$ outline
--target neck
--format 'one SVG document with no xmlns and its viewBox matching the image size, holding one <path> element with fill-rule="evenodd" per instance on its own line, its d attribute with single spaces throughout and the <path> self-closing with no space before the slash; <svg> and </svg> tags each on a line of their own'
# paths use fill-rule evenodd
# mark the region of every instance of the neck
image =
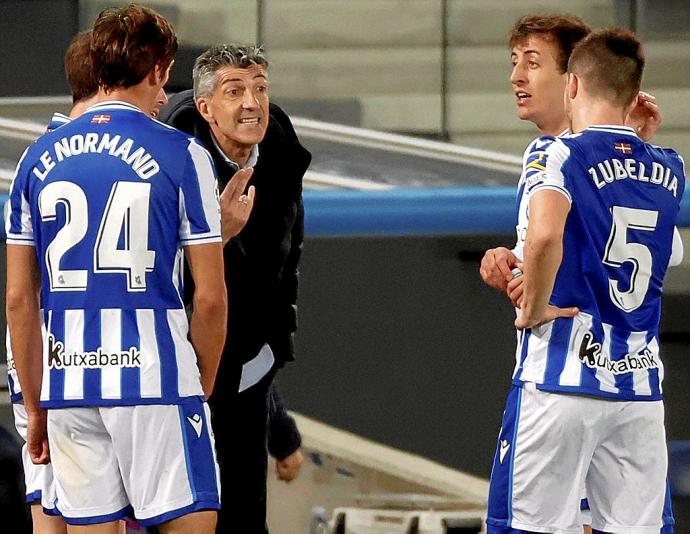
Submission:
<svg viewBox="0 0 690 534">
<path fill-rule="evenodd" d="M 248 162 L 253 146 L 239 143 L 225 135 L 219 130 L 215 124 L 210 124 L 212 134 L 222 151 L 228 158 L 242 167 Z"/>
<path fill-rule="evenodd" d="M 566 116 L 559 119 L 543 123 L 536 124 L 542 135 L 558 136 L 560 133 L 569 128 L 569 123 Z"/>
<path fill-rule="evenodd" d="M 614 125 L 625 126 L 626 113 L 624 109 L 612 106 L 606 102 L 589 100 L 578 105 L 573 105 L 571 115 L 572 132 L 579 132 L 593 125 Z"/>
<path fill-rule="evenodd" d="M 100 88 L 94 103 L 116 100 L 131 104 L 135 106 L 147 114 L 151 113 L 154 100 L 151 96 L 151 92 L 148 88 L 144 86 L 144 82 L 127 88 L 115 88 L 106 93 L 103 88 Z"/>
<path fill-rule="evenodd" d="M 88 108 L 97 103 L 98 93 L 90 97 L 80 100 L 75 103 L 70 111 L 69 116 L 70 119 L 74 119 L 77 118 L 87 110 Z"/>
</svg>

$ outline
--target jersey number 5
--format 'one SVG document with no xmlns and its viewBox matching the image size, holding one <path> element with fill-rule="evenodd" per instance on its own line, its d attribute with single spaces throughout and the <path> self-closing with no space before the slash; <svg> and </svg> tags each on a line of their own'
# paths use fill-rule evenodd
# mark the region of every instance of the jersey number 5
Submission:
<svg viewBox="0 0 690 534">
<path fill-rule="evenodd" d="M 117 182 L 112 187 L 100 224 L 93 253 L 94 273 L 123 273 L 127 276 L 128 291 L 146 291 L 146 273 L 154 270 L 155 252 L 148 249 L 149 203 L 151 183 Z M 43 221 L 56 221 L 58 204 L 64 205 L 67 220 L 47 247 L 45 257 L 51 291 L 83 291 L 87 289 L 88 271 L 84 269 L 61 269 L 61 262 L 64 255 L 84 238 L 88 229 L 88 201 L 84 192 L 75 182 L 59 181 L 47 185 L 40 194 L 39 207 Z M 122 235 L 124 248 L 117 248 Z"/>
<path fill-rule="evenodd" d="M 656 227 L 659 213 L 655 211 L 616 206 L 612 210 L 613 221 L 603 260 L 604 264 L 618 268 L 628 261 L 632 264 L 632 271 L 628 291 L 620 291 L 618 280 L 609 279 L 609 295 L 614 304 L 625 312 L 632 312 L 641 306 L 648 290 L 652 271 L 652 255 L 648 247 L 642 244 L 627 241 L 628 229 L 648 231 L 654 231 Z"/>
</svg>

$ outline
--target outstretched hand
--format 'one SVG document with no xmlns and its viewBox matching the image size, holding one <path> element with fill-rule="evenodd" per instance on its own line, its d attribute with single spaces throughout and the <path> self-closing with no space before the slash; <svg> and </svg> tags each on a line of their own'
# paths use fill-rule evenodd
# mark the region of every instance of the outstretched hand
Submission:
<svg viewBox="0 0 690 534">
<path fill-rule="evenodd" d="M 223 244 L 225 244 L 242 230 L 246 224 L 252 211 L 255 194 L 255 186 L 249 186 L 246 195 L 244 192 L 253 173 L 253 168 L 248 168 L 237 171 L 226 185 L 220 196 L 221 217 Z"/>
<path fill-rule="evenodd" d="M 581 311 L 576 307 L 560 308 L 552 305 L 548 305 L 543 314 L 539 317 L 527 317 L 523 310 L 519 310 L 515 322 L 515 327 L 518 329 L 523 329 L 535 327 L 553 320 L 557 318 L 569 318 L 574 317 Z"/>
<path fill-rule="evenodd" d="M 636 104 L 626 119 L 625 125 L 632 127 L 641 139 L 646 142 L 650 141 L 658 129 L 662 121 L 660 109 L 656 102 L 656 97 L 648 93 L 640 91 L 637 97 Z"/>
</svg>

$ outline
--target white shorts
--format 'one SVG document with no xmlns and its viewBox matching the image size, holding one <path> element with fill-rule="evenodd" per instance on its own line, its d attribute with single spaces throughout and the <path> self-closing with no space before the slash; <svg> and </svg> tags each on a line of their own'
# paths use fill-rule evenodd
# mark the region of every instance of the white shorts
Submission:
<svg viewBox="0 0 690 534">
<path fill-rule="evenodd" d="M 29 504 L 41 504 L 46 514 L 51 515 L 58 515 L 55 508 L 56 492 L 52 464 L 42 465 L 33 464 L 29 455 L 26 442 L 27 436 L 27 426 L 28 420 L 26 410 L 23 404 L 19 403 L 13 403 L 13 410 L 16 430 L 24 441 L 22 448 L 22 459 L 24 472 L 26 491 L 26 502 Z"/>
<path fill-rule="evenodd" d="M 591 523 L 594 529 L 609 532 L 632 534 L 659 534 L 666 487 L 667 459 L 663 401 L 614 401 L 582 396 L 551 393 L 537 390 L 533 383 L 520 387 L 514 386 L 509 395 L 491 477 L 488 516 L 489 533 L 499 533 L 511 528 L 535 532 L 547 532 L 557 534 L 582 534 L 580 509 L 583 484 L 586 489 L 592 516 Z"/>
<path fill-rule="evenodd" d="M 189 513 L 202 510 L 218 510 L 220 506 L 219 478 L 208 406 L 197 398 L 191 398 L 182 405 L 149 405 L 52 409 L 48 411 L 48 434 L 57 492 L 57 508 L 66 523 L 78 525 L 102 523 L 133 515 L 144 526 L 162 523 Z"/>
</svg>

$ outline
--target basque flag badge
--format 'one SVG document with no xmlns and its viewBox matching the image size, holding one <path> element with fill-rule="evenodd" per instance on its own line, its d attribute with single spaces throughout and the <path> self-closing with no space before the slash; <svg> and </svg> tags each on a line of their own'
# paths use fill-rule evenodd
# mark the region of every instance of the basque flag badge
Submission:
<svg viewBox="0 0 690 534">
<path fill-rule="evenodd" d="M 633 153 L 632 146 L 630 143 L 618 142 L 614 144 L 614 149 L 620 153 L 626 155 L 632 154 Z"/>
</svg>

